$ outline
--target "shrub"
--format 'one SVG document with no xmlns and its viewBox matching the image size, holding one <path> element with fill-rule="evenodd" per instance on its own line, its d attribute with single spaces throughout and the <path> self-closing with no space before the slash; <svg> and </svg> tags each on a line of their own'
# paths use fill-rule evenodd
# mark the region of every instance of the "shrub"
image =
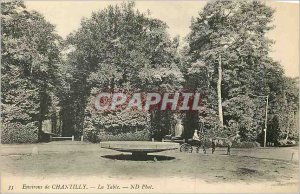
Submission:
<svg viewBox="0 0 300 194">
<path fill-rule="evenodd" d="M 99 137 L 100 141 L 149 141 L 151 139 L 151 135 L 149 131 L 147 130 L 141 130 L 143 131 L 130 132 L 124 133 L 120 133 L 116 135 L 103 133 L 104 134 L 99 134 Z"/>
<path fill-rule="evenodd" d="M 133 132 L 120 133 L 116 134 L 112 134 L 105 132 L 100 132 L 96 130 L 88 130 L 90 131 L 85 131 L 84 138 L 84 139 L 93 143 L 97 143 L 101 141 L 148 141 L 151 139 L 151 135 L 149 131 L 148 130 L 144 130 Z"/>
<path fill-rule="evenodd" d="M 151 139 L 148 131 L 149 125 L 150 115 L 148 112 L 138 111 L 124 111 L 120 112 L 116 111 L 108 112 L 95 111 L 90 107 L 94 106 L 92 105 L 88 106 L 86 112 L 88 113 L 84 120 L 84 127 L 83 131 L 84 139 L 89 142 L 96 143 L 102 141 L 146 141 Z"/>
<path fill-rule="evenodd" d="M 291 140 L 287 139 L 289 140 L 283 139 L 282 139 L 278 141 L 278 145 L 281 146 L 294 146 L 298 145 L 298 142 L 294 140 Z"/>
<path fill-rule="evenodd" d="M 99 131 L 95 130 L 85 130 L 83 136 L 85 137 L 83 137 L 85 141 L 88 141 L 94 143 L 98 143 L 100 142 L 99 135 Z"/>
<path fill-rule="evenodd" d="M 22 143 L 34 143 L 38 142 L 38 128 L 34 122 L 29 123 L 25 125 L 22 125 L 21 123 L 15 122 L 17 123 L 10 123 L 4 124 L 2 125 L 1 134 L 1 143 L 5 144 Z"/>
</svg>

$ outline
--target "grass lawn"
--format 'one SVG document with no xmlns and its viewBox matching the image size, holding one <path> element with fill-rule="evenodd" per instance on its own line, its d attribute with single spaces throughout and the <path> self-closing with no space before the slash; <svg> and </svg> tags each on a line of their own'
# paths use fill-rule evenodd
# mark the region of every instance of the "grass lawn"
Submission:
<svg viewBox="0 0 300 194">
<path fill-rule="evenodd" d="M 89 176 L 132 179 L 143 178 L 170 178 L 197 179 L 209 183 L 241 183 L 254 184 L 264 182 L 272 182 L 276 185 L 298 185 L 298 148 L 273 148 L 241 149 L 232 149 L 232 154 L 229 156 L 225 155 L 226 151 L 225 149 L 218 148 L 213 156 L 209 149 L 208 154 L 198 153 L 182 153 L 177 150 L 167 151 L 159 153 L 151 154 L 145 159 L 141 161 L 133 160 L 130 154 L 122 153 L 110 150 L 100 148 L 99 144 L 94 144 L 75 142 L 53 142 L 49 143 L 24 145 L 1 145 L 1 172 L 3 176 L 55 177 Z"/>
</svg>

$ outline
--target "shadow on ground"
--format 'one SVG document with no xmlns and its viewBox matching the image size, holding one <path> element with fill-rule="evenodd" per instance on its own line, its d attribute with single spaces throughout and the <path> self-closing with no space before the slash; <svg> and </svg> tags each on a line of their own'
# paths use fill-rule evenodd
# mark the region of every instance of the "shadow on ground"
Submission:
<svg viewBox="0 0 300 194">
<path fill-rule="evenodd" d="M 176 158 L 174 157 L 158 155 L 153 155 L 139 156 L 135 156 L 128 154 L 118 154 L 116 155 L 107 155 L 101 156 L 101 157 L 109 159 L 118 160 L 135 161 L 161 161 L 172 160 Z"/>
</svg>

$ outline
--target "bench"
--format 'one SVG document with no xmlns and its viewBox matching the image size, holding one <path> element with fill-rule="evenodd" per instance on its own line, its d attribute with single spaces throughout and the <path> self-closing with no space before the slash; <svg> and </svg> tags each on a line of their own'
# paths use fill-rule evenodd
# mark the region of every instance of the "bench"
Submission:
<svg viewBox="0 0 300 194">
<path fill-rule="evenodd" d="M 51 137 L 53 136 L 50 137 L 50 141 L 61 140 L 70 140 L 74 141 L 74 135 L 70 137 Z"/>
</svg>

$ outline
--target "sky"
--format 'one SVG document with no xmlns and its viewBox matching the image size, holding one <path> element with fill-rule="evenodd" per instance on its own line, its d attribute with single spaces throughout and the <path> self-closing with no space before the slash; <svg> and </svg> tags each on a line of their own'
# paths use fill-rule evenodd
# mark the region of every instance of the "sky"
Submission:
<svg viewBox="0 0 300 194">
<path fill-rule="evenodd" d="M 287 3 L 289 2 L 282 2 L 266 1 L 266 4 L 270 6 L 276 10 L 273 23 L 276 27 L 268 35 L 268 37 L 276 41 L 272 48 L 271 56 L 282 64 L 285 70 L 286 76 L 295 77 L 299 76 L 299 2 Z M 57 33 L 64 38 L 70 33 L 80 27 L 80 22 L 83 17 L 89 17 L 93 11 L 96 11 L 104 8 L 111 4 L 121 3 L 123 1 L 24 1 L 28 9 L 37 11 L 43 14 L 46 20 L 50 22 L 56 26 Z M 203 8 L 206 3 L 205 1 L 136 1 L 136 8 L 146 13 L 149 8 L 152 17 L 165 21 L 170 26 L 168 30 L 171 36 L 179 35 L 183 38 L 188 34 L 191 18 L 197 16 L 199 11 Z"/>
</svg>

